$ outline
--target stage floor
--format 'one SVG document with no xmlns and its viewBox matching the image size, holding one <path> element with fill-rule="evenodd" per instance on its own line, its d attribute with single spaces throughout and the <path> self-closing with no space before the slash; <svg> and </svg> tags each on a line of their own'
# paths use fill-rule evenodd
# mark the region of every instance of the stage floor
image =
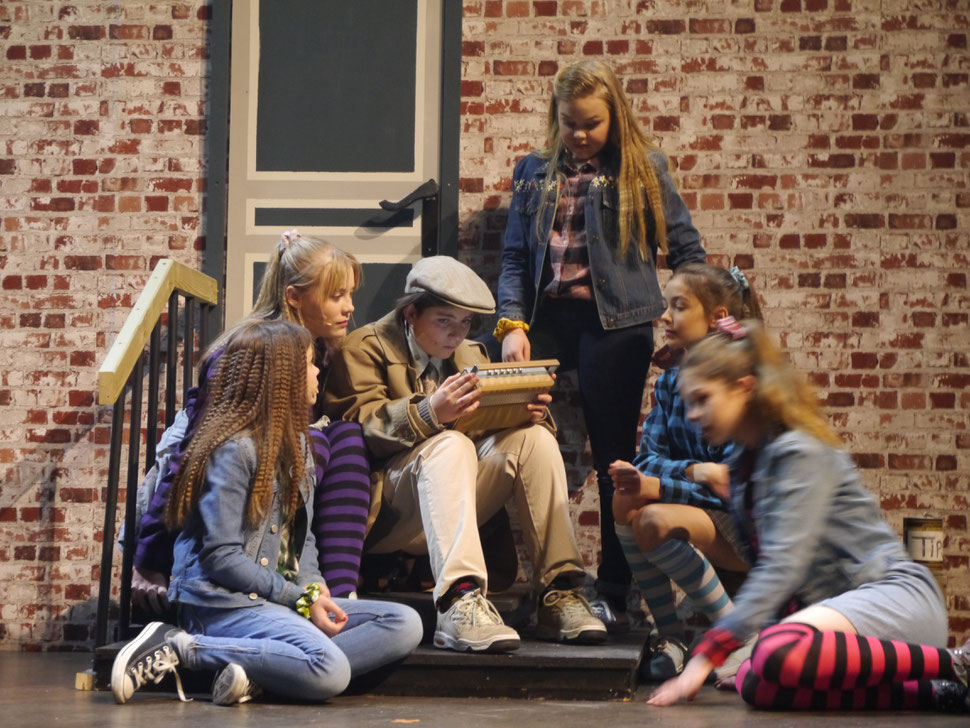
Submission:
<svg viewBox="0 0 970 728">
<path fill-rule="evenodd" d="M 642 686 L 635 700 L 576 701 L 493 698 L 423 698 L 362 695 L 337 698 L 323 706 L 285 705 L 258 703 L 228 708 L 211 705 L 203 696 L 191 703 L 181 704 L 174 694 L 139 692 L 128 705 L 115 706 L 110 692 L 86 692 L 75 689 L 75 674 L 91 667 L 91 653 L 32 653 L 0 652 L 0 713 L 4 725 L 31 728 L 117 727 L 177 725 L 181 728 L 259 728 L 313 726 L 332 728 L 367 728 L 380 726 L 413 725 L 423 728 L 472 728 L 476 726 L 533 726 L 537 728 L 618 728 L 622 726 L 677 728 L 725 728 L 742 727 L 787 728 L 841 728 L 868 726 L 920 726 L 924 728 L 967 728 L 968 716 L 915 713 L 766 713 L 749 710 L 736 695 L 705 687 L 694 703 L 659 710 L 643 704 L 650 686 Z"/>
</svg>

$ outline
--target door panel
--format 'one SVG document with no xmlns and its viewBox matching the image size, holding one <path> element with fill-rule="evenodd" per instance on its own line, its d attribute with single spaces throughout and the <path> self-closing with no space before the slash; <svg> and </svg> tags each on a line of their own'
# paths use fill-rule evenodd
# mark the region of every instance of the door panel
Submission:
<svg viewBox="0 0 970 728">
<path fill-rule="evenodd" d="M 379 209 L 379 200 L 399 200 L 429 178 L 442 179 L 440 167 L 442 0 L 238 0 L 233 5 L 231 102 L 226 276 L 226 322 L 231 325 L 249 311 L 259 281 L 257 264 L 264 263 L 281 231 L 295 227 L 305 234 L 321 237 L 354 254 L 364 265 L 365 288 L 357 298 L 357 324 L 382 316 L 402 289 L 405 271 L 421 254 L 421 203 L 394 213 Z"/>
</svg>

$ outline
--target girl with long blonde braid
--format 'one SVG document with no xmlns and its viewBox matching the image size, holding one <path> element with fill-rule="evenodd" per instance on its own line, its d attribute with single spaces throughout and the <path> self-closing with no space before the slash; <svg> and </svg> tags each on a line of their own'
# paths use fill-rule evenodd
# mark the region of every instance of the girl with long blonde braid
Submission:
<svg viewBox="0 0 970 728">
<path fill-rule="evenodd" d="M 312 524 L 315 481 L 307 415 L 319 392 L 311 333 L 296 323 L 271 320 L 245 322 L 229 334 L 212 372 L 207 399 L 200 412 L 197 430 L 185 452 L 165 508 L 166 523 L 180 530 L 175 545 L 170 591 L 182 629 L 156 621 L 150 624 L 117 655 L 110 680 L 116 702 L 126 703 L 139 688 L 175 672 L 177 666 L 216 672 L 211 699 L 222 706 L 248 701 L 263 692 L 314 703 L 343 692 L 351 678 L 406 656 L 419 643 L 423 630 L 417 613 L 402 604 L 333 598 L 319 569 Z"/>
<path fill-rule="evenodd" d="M 822 415 L 810 386 L 787 366 L 782 355 L 757 322 L 725 319 L 718 323 L 719 332 L 692 347 L 680 369 L 680 391 L 687 404 L 688 419 L 697 424 L 707 440 L 716 445 L 732 441 L 739 450 L 730 470 L 731 508 L 747 542 L 754 565 L 734 601 L 734 609 L 709 630 L 680 675 L 660 686 L 647 702 L 663 706 L 694 697 L 712 669 L 750 636 L 760 633 L 751 655 L 740 667 L 735 684 L 743 699 L 755 707 L 778 709 L 916 709 L 970 712 L 966 673 L 970 667 L 970 640 L 961 648 L 947 649 L 948 620 L 943 598 L 931 572 L 913 561 L 862 483 L 852 461 Z"/>
</svg>

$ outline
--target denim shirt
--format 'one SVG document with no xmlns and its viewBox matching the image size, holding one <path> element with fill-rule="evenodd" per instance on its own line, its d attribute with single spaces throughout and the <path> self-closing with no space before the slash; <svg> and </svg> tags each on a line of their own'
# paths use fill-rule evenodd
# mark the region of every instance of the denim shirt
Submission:
<svg viewBox="0 0 970 728">
<path fill-rule="evenodd" d="M 863 485 L 850 456 L 798 430 L 783 433 L 759 449 L 750 480 L 744 481 L 732 467 L 731 509 L 744 535 L 757 534 L 759 549 L 757 561 L 734 600 L 735 608 L 714 627 L 731 633 L 740 643 L 762 628 L 794 594 L 802 604 L 810 605 L 883 578 L 897 563 L 911 560 L 899 538 L 882 516 L 878 505 Z M 750 516 L 743 509 L 748 488 L 753 506 Z M 732 461 L 736 466 L 741 460 L 740 456 Z"/>
<path fill-rule="evenodd" d="M 594 295 L 603 329 L 617 329 L 649 322 L 663 314 L 664 306 L 656 272 L 657 245 L 654 219 L 648 207 L 645 211 L 648 228 L 648 257 L 644 260 L 633 238 L 625 259 L 618 259 L 619 193 L 616 181 L 616 164 L 608 160 L 590 185 L 585 204 L 586 231 Z M 517 163 L 513 177 L 513 195 L 506 226 L 498 288 L 498 313 L 500 317 L 532 323 L 536 312 L 536 302 L 555 213 L 555 205 L 548 205 L 537 229 L 536 223 L 548 162 L 534 152 Z M 666 222 L 668 246 L 667 263 L 673 270 L 685 262 L 705 262 L 706 255 L 685 203 L 677 192 L 668 171 L 667 159 L 660 151 L 651 151 L 649 157 L 657 174 Z"/>
<path fill-rule="evenodd" d="M 303 503 L 291 526 L 295 543 L 304 543 L 299 558 L 298 584 L 288 581 L 277 572 L 283 529 L 283 504 L 279 481 L 274 478 L 272 505 L 266 517 L 256 527 L 250 524 L 246 516 L 251 484 L 257 463 L 255 447 L 250 437 L 240 437 L 228 441 L 216 449 L 208 461 L 204 485 L 197 504 L 180 532 L 174 547 L 174 565 L 169 593 L 173 601 L 201 606 L 224 608 L 251 606 L 269 601 L 294 608 L 305 586 L 313 582 L 324 582 L 319 570 L 314 536 L 309 528 L 314 482 L 312 455 L 306 447 L 306 475 L 300 486 Z"/>
</svg>

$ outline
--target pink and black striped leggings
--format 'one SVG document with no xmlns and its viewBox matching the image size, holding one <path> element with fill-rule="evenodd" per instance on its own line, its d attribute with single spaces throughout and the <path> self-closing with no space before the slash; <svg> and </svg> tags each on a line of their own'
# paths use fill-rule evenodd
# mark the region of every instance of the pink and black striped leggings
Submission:
<svg viewBox="0 0 970 728">
<path fill-rule="evenodd" d="M 736 686 L 743 699 L 755 708 L 797 710 L 912 709 L 930 709 L 934 707 L 931 679 L 956 679 L 951 657 L 945 649 L 832 631 L 821 631 L 810 625 L 799 623 L 783 623 L 764 629 L 749 659 L 743 663 L 737 675 Z"/>
</svg>

